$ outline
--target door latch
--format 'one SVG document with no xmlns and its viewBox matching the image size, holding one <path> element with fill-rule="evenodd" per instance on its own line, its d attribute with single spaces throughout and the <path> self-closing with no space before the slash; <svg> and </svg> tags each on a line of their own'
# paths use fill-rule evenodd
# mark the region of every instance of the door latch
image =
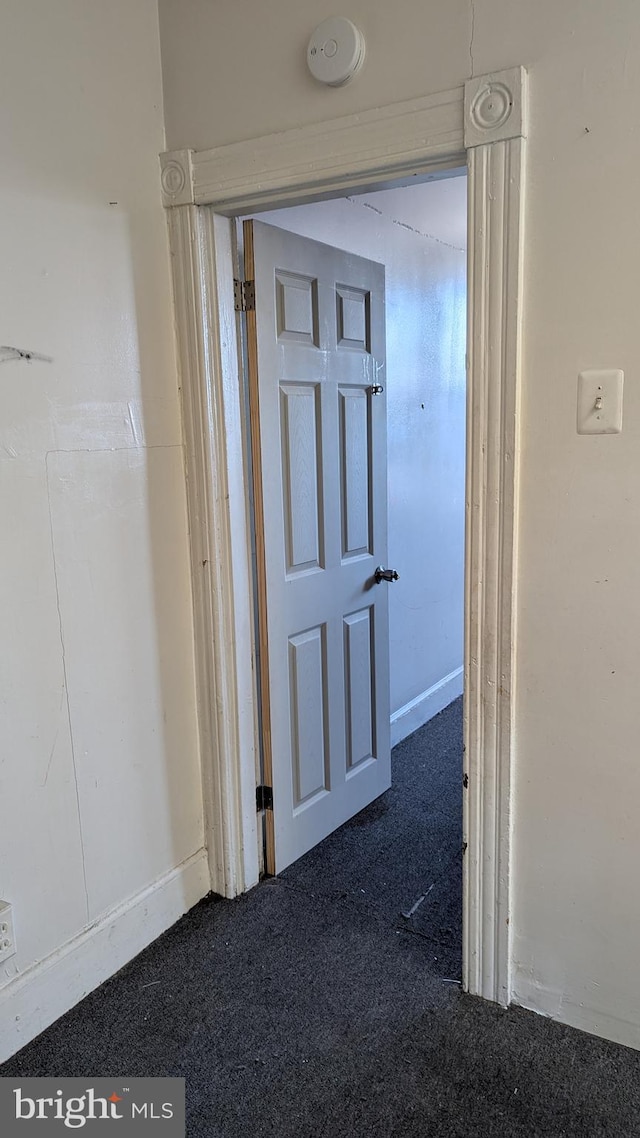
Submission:
<svg viewBox="0 0 640 1138">
<path fill-rule="evenodd" d="M 399 575 L 397 571 L 393 569 L 387 569 L 382 566 L 378 566 L 374 572 L 374 576 L 376 583 L 380 583 L 384 580 L 388 582 L 392 582 L 399 579 Z"/>
<path fill-rule="evenodd" d="M 375 383 L 369 386 L 368 391 L 373 395 L 377 395 L 383 393 L 384 389 L 383 385 Z"/>
</svg>

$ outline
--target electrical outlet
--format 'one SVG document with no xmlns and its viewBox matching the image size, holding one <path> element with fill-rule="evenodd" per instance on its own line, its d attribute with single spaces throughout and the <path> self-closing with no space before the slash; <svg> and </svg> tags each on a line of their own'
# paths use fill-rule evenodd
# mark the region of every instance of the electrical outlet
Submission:
<svg viewBox="0 0 640 1138">
<path fill-rule="evenodd" d="M 0 963 L 15 954 L 16 948 L 14 931 L 12 906 L 8 902 L 0 901 Z"/>
</svg>

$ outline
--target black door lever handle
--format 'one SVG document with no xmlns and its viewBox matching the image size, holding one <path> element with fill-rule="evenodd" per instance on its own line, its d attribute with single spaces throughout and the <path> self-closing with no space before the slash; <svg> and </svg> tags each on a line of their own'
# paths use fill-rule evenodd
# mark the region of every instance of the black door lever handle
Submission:
<svg viewBox="0 0 640 1138">
<path fill-rule="evenodd" d="M 374 575 L 376 583 L 380 583 L 384 580 L 388 582 L 399 580 L 399 575 L 397 571 L 392 569 L 387 569 L 382 566 L 378 566 L 375 571 Z"/>
</svg>

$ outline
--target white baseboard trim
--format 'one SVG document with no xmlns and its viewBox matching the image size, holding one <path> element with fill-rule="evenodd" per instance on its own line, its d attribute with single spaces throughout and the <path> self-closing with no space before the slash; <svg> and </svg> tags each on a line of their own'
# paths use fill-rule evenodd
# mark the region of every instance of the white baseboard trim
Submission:
<svg viewBox="0 0 640 1138">
<path fill-rule="evenodd" d="M 122 967 L 173 924 L 211 889 L 206 850 L 202 849 L 158 880 L 101 918 L 47 957 L 19 975 L 0 991 L 0 1062 L 5 1061 Z"/>
<path fill-rule="evenodd" d="M 640 1022 L 626 1019 L 623 1015 L 618 1015 L 571 1000 L 554 992 L 544 990 L 537 984 L 534 991 L 515 993 L 511 1003 L 585 1032 L 640 1051 Z"/>
<path fill-rule="evenodd" d="M 422 726 L 463 693 L 463 666 L 446 675 L 446 676 L 393 713 L 390 720 L 391 730 L 391 746 L 394 746 Z"/>
</svg>

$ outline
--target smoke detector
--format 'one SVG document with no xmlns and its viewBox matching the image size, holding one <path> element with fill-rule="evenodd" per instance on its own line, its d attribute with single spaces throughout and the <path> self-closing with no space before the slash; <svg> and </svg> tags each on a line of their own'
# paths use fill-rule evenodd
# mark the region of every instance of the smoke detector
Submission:
<svg viewBox="0 0 640 1138">
<path fill-rule="evenodd" d="M 307 61 L 310 72 L 321 83 L 332 86 L 343 86 L 361 69 L 365 55 L 365 41 L 361 32 L 349 19 L 341 17 L 332 17 L 322 22 L 315 30 L 310 38 L 307 50 Z"/>
</svg>

